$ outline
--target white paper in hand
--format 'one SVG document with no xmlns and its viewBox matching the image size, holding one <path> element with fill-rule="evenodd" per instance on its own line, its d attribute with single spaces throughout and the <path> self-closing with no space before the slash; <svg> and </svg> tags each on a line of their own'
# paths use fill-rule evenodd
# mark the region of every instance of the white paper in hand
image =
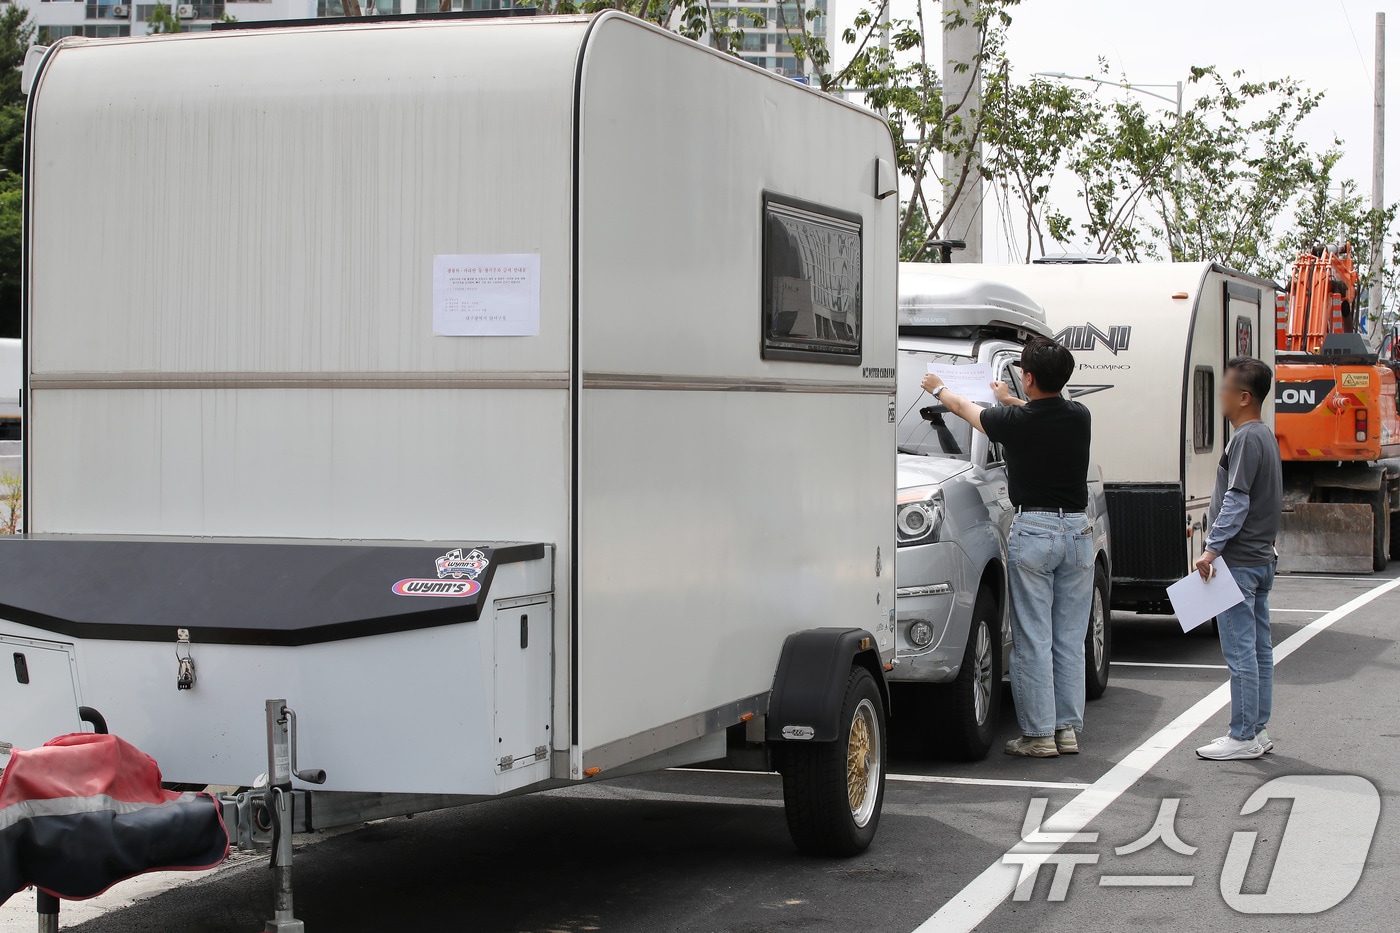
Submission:
<svg viewBox="0 0 1400 933">
<path fill-rule="evenodd" d="M 927 368 L 929 373 L 939 376 L 950 391 L 975 403 L 995 404 L 995 397 L 990 385 L 993 380 L 992 370 L 990 364 L 982 363 L 955 366 L 936 363 L 929 363 Z"/>
<path fill-rule="evenodd" d="M 1193 571 L 1181 580 L 1167 588 L 1167 593 L 1183 631 L 1189 631 L 1245 600 L 1242 593 L 1221 557 L 1216 557 L 1212 565 L 1215 572 L 1211 580 L 1203 580 L 1198 572 Z"/>
</svg>

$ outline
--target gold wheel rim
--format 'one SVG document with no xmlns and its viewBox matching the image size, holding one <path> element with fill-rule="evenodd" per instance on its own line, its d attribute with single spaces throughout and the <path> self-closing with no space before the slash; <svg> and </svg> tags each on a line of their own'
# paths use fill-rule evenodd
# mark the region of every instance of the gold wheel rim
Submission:
<svg viewBox="0 0 1400 933">
<path fill-rule="evenodd" d="M 871 741 L 869 725 L 864 717 L 858 712 L 852 722 L 848 748 L 847 774 L 848 784 L 848 800 L 852 811 L 859 811 L 865 801 L 869 784 Z"/>
<path fill-rule="evenodd" d="M 874 701 L 864 697 L 857 705 L 850 723 L 847 748 L 847 779 L 848 801 L 853 821 L 857 827 L 865 827 L 875 818 L 883 784 L 883 739 L 880 716 Z"/>
</svg>

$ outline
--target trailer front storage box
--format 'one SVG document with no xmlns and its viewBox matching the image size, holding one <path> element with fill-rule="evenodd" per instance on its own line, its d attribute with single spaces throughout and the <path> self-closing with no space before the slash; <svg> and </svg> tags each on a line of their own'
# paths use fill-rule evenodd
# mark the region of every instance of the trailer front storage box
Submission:
<svg viewBox="0 0 1400 933">
<path fill-rule="evenodd" d="M 472 19 L 251 29 L 135 40 L 63 40 L 48 52 L 33 81 L 27 141 L 25 526 L 30 536 L 0 543 L 0 633 L 8 653 L 47 660 L 1 691 L 0 740 L 29 748 L 87 709 L 158 760 L 168 781 L 246 786 L 265 768 L 274 724 L 292 723 L 295 755 L 340 794 L 435 795 L 446 803 L 721 757 L 744 739 L 771 749 L 791 798 L 808 793 L 821 769 L 853 769 L 821 831 L 793 828 L 808 849 L 852 852 L 870 841 L 883 785 L 884 665 L 892 659 L 896 211 L 891 134 L 880 117 L 617 13 L 588 17 Z"/>
</svg>

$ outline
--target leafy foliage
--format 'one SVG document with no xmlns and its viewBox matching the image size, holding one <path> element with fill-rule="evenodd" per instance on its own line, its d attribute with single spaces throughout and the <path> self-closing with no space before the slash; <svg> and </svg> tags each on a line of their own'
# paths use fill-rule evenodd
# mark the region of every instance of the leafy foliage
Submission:
<svg viewBox="0 0 1400 933">
<path fill-rule="evenodd" d="M 178 33 L 184 30 L 180 21 L 170 4 L 155 4 L 147 18 L 148 33 L 153 35 Z"/>
<path fill-rule="evenodd" d="M 0 336 L 11 337 L 21 336 L 21 275 L 22 213 L 22 182 L 18 173 L 10 172 L 0 176 Z"/>
<path fill-rule="evenodd" d="M 0 336 L 20 336 L 20 301 L 22 225 L 22 181 L 20 173 L 23 168 L 24 98 L 20 85 L 20 70 L 34 33 L 34 26 L 27 21 L 28 10 L 13 3 L 0 14 Z"/>
</svg>

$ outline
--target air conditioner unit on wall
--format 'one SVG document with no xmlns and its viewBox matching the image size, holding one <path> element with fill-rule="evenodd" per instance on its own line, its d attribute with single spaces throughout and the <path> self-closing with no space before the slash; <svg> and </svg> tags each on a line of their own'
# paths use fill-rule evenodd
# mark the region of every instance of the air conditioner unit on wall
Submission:
<svg viewBox="0 0 1400 933">
<path fill-rule="evenodd" d="M 122 19 L 128 18 L 130 11 L 130 7 L 123 5 L 112 6 L 111 14 L 111 18 Z"/>
<path fill-rule="evenodd" d="M 179 4 L 177 8 L 177 16 L 182 19 L 188 19 L 195 18 L 196 14 L 194 5 L 190 4 Z"/>
</svg>

